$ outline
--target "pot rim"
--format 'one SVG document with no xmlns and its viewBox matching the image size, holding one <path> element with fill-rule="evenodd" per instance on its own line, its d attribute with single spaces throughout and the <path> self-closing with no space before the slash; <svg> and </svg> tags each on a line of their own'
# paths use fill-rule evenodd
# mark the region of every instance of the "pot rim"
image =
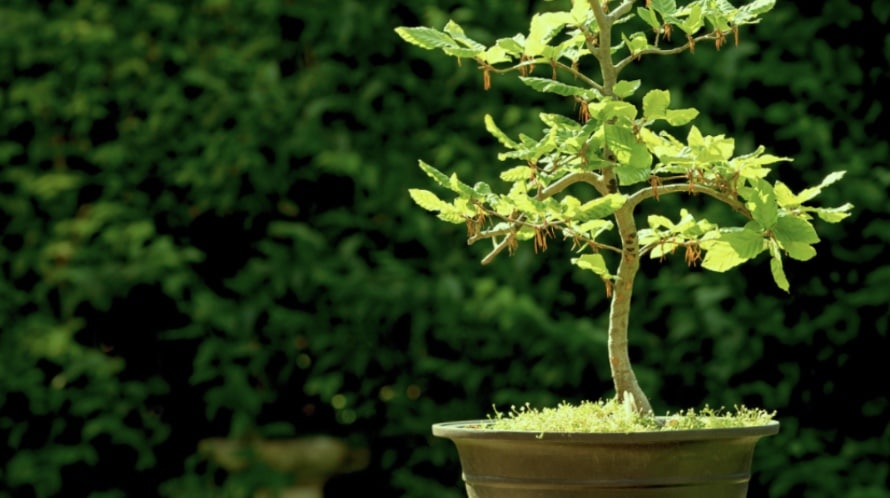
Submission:
<svg viewBox="0 0 890 498">
<path fill-rule="evenodd" d="M 493 421 L 479 419 L 436 423 L 432 425 L 432 432 L 434 436 L 452 439 L 477 439 L 540 440 L 587 443 L 624 444 L 632 442 L 658 442 L 697 441 L 721 439 L 756 438 L 777 434 L 779 430 L 780 423 L 774 419 L 765 425 L 757 426 L 726 428 L 670 430 L 662 431 L 617 433 L 565 432 L 549 432 L 482 429 L 480 426 L 490 425 Z M 656 417 L 660 419 L 667 417 Z"/>
</svg>

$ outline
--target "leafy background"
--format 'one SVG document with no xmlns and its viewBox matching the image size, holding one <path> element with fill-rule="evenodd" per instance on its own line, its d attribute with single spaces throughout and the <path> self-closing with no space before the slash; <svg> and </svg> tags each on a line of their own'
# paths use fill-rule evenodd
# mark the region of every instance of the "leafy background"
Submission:
<svg viewBox="0 0 890 498">
<path fill-rule="evenodd" d="M 481 116 L 488 111 L 509 132 L 536 133 L 534 116 L 543 109 L 572 113 L 571 103 L 534 96 L 508 78 L 495 78 L 488 93 L 476 68 L 403 45 L 391 30 L 398 25 L 442 25 L 452 17 L 485 42 L 523 30 L 532 11 L 562 7 L 561 2 L 238 0 L 173 1 L 7 0 L 0 7 L 0 353 L 0 497 L 245 496 L 260 483 L 282 482 L 269 468 L 229 476 L 196 452 L 205 436 L 286 437 L 328 433 L 370 453 L 368 468 L 332 479 L 326 496 L 350 496 L 357 487 L 392 496 L 461 497 L 457 456 L 448 442 L 429 437 L 431 422 L 480 417 L 495 404 L 544 404 L 608 395 L 602 288 L 566 263 L 567 248 L 552 245 L 545 259 L 527 248 L 484 269 L 477 264 L 485 249 L 465 246 L 460 229 L 439 222 L 412 205 L 406 188 L 426 184 L 416 159 L 496 184 L 495 142 L 485 134 Z M 846 169 L 847 179 L 823 194 L 827 204 L 856 203 L 855 215 L 840 226 L 823 225 L 817 259 L 787 268 L 793 294 L 775 290 L 763 262 L 722 276 L 686 269 L 681 261 L 649 265 L 637 291 L 632 340 L 640 377 L 658 408 L 746 403 L 778 410 L 783 431 L 759 444 L 751 497 L 889 497 L 888 389 L 876 376 L 888 347 L 890 269 L 882 255 L 890 235 L 887 125 L 880 90 L 887 87 L 890 6 L 881 2 L 829 2 L 781 2 L 761 25 L 744 31 L 740 46 L 645 61 L 632 70 L 649 85 L 670 89 L 678 105 L 699 107 L 703 130 L 734 135 L 741 150 L 765 142 L 773 153 L 795 157 L 781 172 L 791 188 L 817 182 L 830 171 Z"/>
</svg>

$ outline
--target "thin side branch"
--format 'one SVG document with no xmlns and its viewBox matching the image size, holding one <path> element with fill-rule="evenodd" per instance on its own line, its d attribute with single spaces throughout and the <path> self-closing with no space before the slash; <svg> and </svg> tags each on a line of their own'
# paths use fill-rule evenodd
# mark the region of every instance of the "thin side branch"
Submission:
<svg viewBox="0 0 890 498">
<path fill-rule="evenodd" d="M 622 17 L 630 11 L 634 4 L 636 0 L 625 0 L 624 2 L 610 12 L 609 17 L 613 23 Z"/>
<path fill-rule="evenodd" d="M 699 193 L 704 194 L 719 200 L 744 216 L 748 219 L 752 219 L 752 215 L 742 202 L 735 197 L 709 187 L 696 184 L 683 183 L 681 184 L 675 184 L 663 185 L 655 187 L 646 187 L 636 192 L 628 198 L 626 205 L 631 206 L 631 210 L 644 200 L 658 196 L 669 194 L 686 192 Z"/>
<path fill-rule="evenodd" d="M 692 48 L 696 44 L 703 41 L 710 41 L 717 40 L 720 35 L 716 34 L 719 32 L 714 32 L 697 37 L 693 39 L 692 43 L 688 42 L 681 46 L 670 49 L 653 48 L 644 50 L 626 57 L 614 65 L 616 72 L 619 72 L 629 65 L 629 64 L 645 55 L 671 55 L 681 53 Z M 732 31 L 720 32 L 724 36 L 733 32 Z"/>
<path fill-rule="evenodd" d="M 592 88 L 602 93 L 604 92 L 603 86 L 577 69 L 564 63 L 557 61 L 552 61 L 541 58 L 526 60 L 506 68 L 499 68 L 489 64 L 479 59 L 476 60 L 480 68 L 496 74 L 504 74 L 515 71 L 522 71 L 523 68 L 531 68 L 537 65 L 549 64 L 552 62 L 556 67 L 569 73 L 574 77 L 582 81 Z"/>
</svg>

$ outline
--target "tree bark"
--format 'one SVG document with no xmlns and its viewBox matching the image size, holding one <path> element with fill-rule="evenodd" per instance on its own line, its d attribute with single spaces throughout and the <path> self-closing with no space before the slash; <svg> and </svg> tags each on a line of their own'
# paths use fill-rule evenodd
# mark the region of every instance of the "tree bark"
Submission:
<svg viewBox="0 0 890 498">
<path fill-rule="evenodd" d="M 615 213 L 616 224 L 622 241 L 622 256 L 617 272 L 617 279 L 614 284 L 609 318 L 608 347 L 611 372 L 617 398 L 623 402 L 627 396 L 632 396 L 633 403 L 639 413 L 651 413 L 652 409 L 649 400 L 639 385 L 631 364 L 628 348 L 628 334 L 630 310 L 634 281 L 640 266 L 639 255 L 639 245 L 632 205 L 626 205 Z"/>
</svg>

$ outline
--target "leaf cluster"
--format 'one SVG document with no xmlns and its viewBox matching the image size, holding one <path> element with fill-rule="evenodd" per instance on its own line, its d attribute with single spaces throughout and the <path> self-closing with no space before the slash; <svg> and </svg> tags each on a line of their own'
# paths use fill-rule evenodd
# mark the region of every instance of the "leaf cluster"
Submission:
<svg viewBox="0 0 890 498">
<path fill-rule="evenodd" d="M 737 8 L 725 1 L 695 1 L 679 7 L 674 1 L 653 1 L 633 11 L 631 2 L 623 2 L 608 13 L 598 4 L 575 0 L 568 11 L 540 13 L 532 18 L 528 32 L 501 39 L 489 46 L 469 38 L 458 24 L 451 20 L 441 31 L 427 27 L 400 27 L 395 30 L 404 40 L 425 49 L 437 49 L 452 57 L 473 59 L 484 74 L 485 87 L 490 86 L 490 73 L 517 73 L 519 80 L 534 91 L 569 98 L 580 108 L 576 115 L 540 113 L 542 132 L 537 138 L 521 134 L 515 139 L 500 129 L 489 114 L 485 116 L 485 128 L 506 150 L 497 156 L 505 165 L 499 177 L 509 185 L 502 193 L 483 182 L 471 185 L 422 161 L 419 166 L 437 185 L 456 195 L 447 201 L 428 189 L 410 189 L 411 199 L 446 222 L 467 225 L 469 244 L 488 238 L 494 245 L 484 264 L 506 248 L 512 253 L 520 241 L 532 240 L 536 250 L 546 249 L 548 238 L 570 239 L 579 255 L 573 262 L 609 281 L 615 272 L 598 253 L 603 250 L 621 253 L 628 249 L 659 259 L 682 248 L 688 262 L 720 273 L 768 252 L 775 283 L 786 292 L 790 287 L 783 269 L 783 256 L 806 262 L 816 254 L 813 246 L 819 239 L 811 222 L 815 216 L 833 224 L 849 215 L 850 203 L 831 209 L 808 204 L 824 188 L 843 177 L 843 172 L 832 173 L 820 184 L 795 194 L 783 182 L 766 180 L 775 165 L 792 159 L 767 153 L 763 145 L 750 152 L 737 154 L 734 140 L 723 135 L 707 135 L 692 123 L 700 112 L 694 108 L 672 108 L 669 90 L 653 89 L 636 98 L 641 82 L 616 79 L 629 62 L 648 55 L 668 55 L 694 49 L 696 41 L 713 40 L 718 49 L 728 34 L 738 37 L 740 26 L 759 22 L 760 15 L 773 7 L 774 2 L 758 0 Z M 607 219 L 621 209 L 633 212 L 641 202 L 673 194 L 706 195 L 731 207 L 742 218 L 737 226 L 720 226 L 685 209 L 675 221 L 659 215 L 648 216 L 646 228 L 605 239 L 615 225 Z M 604 31 L 639 16 L 653 31 L 622 33 L 622 43 L 611 47 Z M 674 27 L 687 34 L 687 44 L 669 49 L 658 46 Z M 595 59 L 603 71 L 599 81 L 577 69 L 583 58 Z M 550 79 L 530 75 L 536 65 L 552 68 Z M 669 129 L 689 125 L 684 136 Z M 584 183 L 586 192 L 569 187 Z"/>
</svg>

